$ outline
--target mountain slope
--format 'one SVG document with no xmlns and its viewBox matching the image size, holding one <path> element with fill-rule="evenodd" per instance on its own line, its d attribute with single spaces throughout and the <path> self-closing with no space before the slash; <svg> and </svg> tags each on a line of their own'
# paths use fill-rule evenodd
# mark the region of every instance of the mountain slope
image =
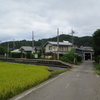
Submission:
<svg viewBox="0 0 100 100">
<path fill-rule="evenodd" d="M 84 46 L 92 46 L 92 37 L 91 36 L 87 36 L 81 37 L 73 36 L 74 44 L 75 45 L 79 46 L 77 47 Z M 32 41 L 24 40 L 20 40 L 22 41 L 18 41 L 12 42 L 14 41 L 9 41 L 9 47 L 11 48 L 15 48 L 16 49 L 21 47 L 22 46 L 32 46 Z M 42 39 L 37 41 L 34 41 L 34 45 L 37 46 L 38 46 L 42 45 L 48 41 L 57 41 L 57 37 L 53 37 L 53 38 Z M 67 41 L 72 42 L 72 36 L 63 34 L 62 33 L 59 37 L 59 41 L 62 42 L 63 40 Z M 3 46 L 6 46 L 7 48 L 8 42 L 5 42 L 0 44 Z"/>
</svg>

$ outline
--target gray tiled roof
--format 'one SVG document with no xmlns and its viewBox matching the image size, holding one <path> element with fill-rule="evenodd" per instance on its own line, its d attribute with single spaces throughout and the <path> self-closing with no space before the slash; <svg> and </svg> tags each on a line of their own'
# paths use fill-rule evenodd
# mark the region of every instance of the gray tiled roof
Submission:
<svg viewBox="0 0 100 100">
<path fill-rule="evenodd" d="M 19 49 L 23 49 L 25 51 L 32 51 L 32 47 L 30 46 L 23 46 Z"/>
<path fill-rule="evenodd" d="M 64 46 L 65 45 L 66 46 L 70 45 L 68 46 L 72 46 L 72 43 L 71 43 L 67 41 L 68 42 L 59 42 L 59 45 L 63 45 Z M 57 42 L 53 42 L 49 41 L 45 43 L 44 46 L 49 43 L 53 45 L 57 45 Z"/>
</svg>

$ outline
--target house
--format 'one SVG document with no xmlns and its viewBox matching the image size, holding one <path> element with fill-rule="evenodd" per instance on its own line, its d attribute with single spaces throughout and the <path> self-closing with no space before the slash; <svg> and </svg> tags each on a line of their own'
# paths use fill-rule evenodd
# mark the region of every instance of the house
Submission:
<svg viewBox="0 0 100 100">
<path fill-rule="evenodd" d="M 50 57 L 55 53 L 59 53 L 60 56 L 66 53 L 71 50 L 72 46 L 72 43 L 71 43 L 67 41 L 59 42 L 60 43 L 49 41 L 44 44 L 45 51 L 44 55 L 46 56 L 44 57 L 48 57 L 46 58 Z M 58 45 L 59 43 L 59 47 Z"/>
<path fill-rule="evenodd" d="M 20 53 L 22 52 L 18 49 L 14 49 L 16 50 L 11 51 L 11 53 Z"/>
<path fill-rule="evenodd" d="M 82 59 L 85 60 L 92 60 L 93 58 L 94 51 L 93 51 L 92 47 L 83 47 L 79 48 L 76 48 L 76 53 L 81 56 L 82 56 Z"/>
<path fill-rule="evenodd" d="M 32 47 L 30 46 L 21 46 L 21 48 L 19 50 L 24 53 L 31 52 L 32 52 Z"/>
<path fill-rule="evenodd" d="M 35 52 L 34 50 L 36 50 L 30 46 L 21 46 L 21 48 L 19 49 L 21 52 L 21 58 L 25 58 L 27 53 L 31 53 L 32 51 Z"/>
</svg>

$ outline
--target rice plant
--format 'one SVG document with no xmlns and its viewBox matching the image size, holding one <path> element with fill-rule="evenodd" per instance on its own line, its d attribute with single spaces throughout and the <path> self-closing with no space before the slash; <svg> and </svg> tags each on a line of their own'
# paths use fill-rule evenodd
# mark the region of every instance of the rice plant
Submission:
<svg viewBox="0 0 100 100">
<path fill-rule="evenodd" d="M 46 80 L 50 76 L 50 72 L 48 71 L 48 67 L 43 66 L 29 65 L 22 64 L 10 63 L 0 62 L 0 100 L 7 100 L 9 98 L 13 97 L 13 96 L 22 92 L 26 90 L 27 89 L 31 88 L 31 87 L 36 85 Z"/>
</svg>

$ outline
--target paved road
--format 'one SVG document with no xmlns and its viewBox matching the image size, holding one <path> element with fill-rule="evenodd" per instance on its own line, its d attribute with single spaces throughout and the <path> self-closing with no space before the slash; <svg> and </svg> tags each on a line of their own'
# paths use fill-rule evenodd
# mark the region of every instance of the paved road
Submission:
<svg viewBox="0 0 100 100">
<path fill-rule="evenodd" d="M 93 72 L 93 66 L 92 61 L 85 61 L 84 63 L 68 72 L 62 74 L 41 84 L 40 85 L 29 90 L 24 93 L 21 94 L 11 99 L 12 100 L 100 100 L 100 77 L 98 75 L 94 75 Z"/>
</svg>

